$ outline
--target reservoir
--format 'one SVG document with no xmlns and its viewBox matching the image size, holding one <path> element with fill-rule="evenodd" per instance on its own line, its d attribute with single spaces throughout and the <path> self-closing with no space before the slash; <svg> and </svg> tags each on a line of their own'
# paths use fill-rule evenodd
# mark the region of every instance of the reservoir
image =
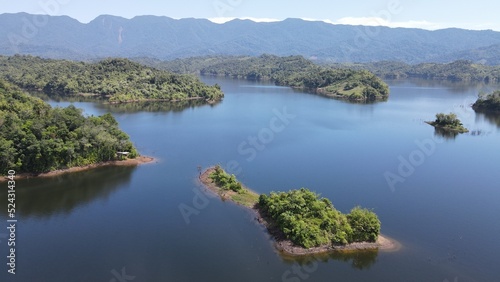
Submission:
<svg viewBox="0 0 500 282">
<path fill-rule="evenodd" d="M 500 221 L 500 118 L 475 113 L 470 107 L 481 91 L 487 92 L 495 89 L 490 85 L 410 80 L 387 81 L 391 91 L 389 101 L 371 104 L 353 104 L 264 83 L 216 78 L 201 78 L 207 83 L 221 85 L 226 98 L 215 106 L 184 103 L 173 105 L 153 103 L 112 105 L 88 102 L 49 101 L 54 106 L 75 105 L 91 116 L 111 112 L 142 154 L 157 158 L 157 162 L 136 167 L 105 167 L 51 178 L 18 180 L 16 184 L 16 276 L 7 273 L 7 188 L 0 191 L 0 222 L 1 281 L 176 281 L 437 281 L 498 281 Z M 254 220 L 254 215 L 245 209 L 207 194 L 197 181 L 199 170 L 217 163 L 236 174 L 239 180 L 260 194 L 307 187 L 332 201 L 336 209 L 346 213 L 358 205 L 374 210 L 382 223 L 382 233 L 401 242 L 402 248 L 396 252 L 370 251 L 296 258 L 283 256 L 276 252 L 269 234 Z M 440 133 L 423 121 L 435 120 L 435 113 L 456 113 L 470 133 L 453 136 Z"/>
</svg>

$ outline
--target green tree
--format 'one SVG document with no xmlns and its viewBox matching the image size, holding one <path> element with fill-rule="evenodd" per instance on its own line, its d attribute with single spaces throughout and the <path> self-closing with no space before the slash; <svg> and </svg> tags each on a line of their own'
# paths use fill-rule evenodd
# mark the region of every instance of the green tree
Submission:
<svg viewBox="0 0 500 282">
<path fill-rule="evenodd" d="M 364 209 L 360 207 L 355 207 L 347 216 L 348 222 L 352 230 L 351 241 L 356 242 L 362 242 L 366 241 L 371 242 L 375 242 L 377 239 L 380 233 L 381 224 L 376 214 L 370 210 Z"/>
</svg>

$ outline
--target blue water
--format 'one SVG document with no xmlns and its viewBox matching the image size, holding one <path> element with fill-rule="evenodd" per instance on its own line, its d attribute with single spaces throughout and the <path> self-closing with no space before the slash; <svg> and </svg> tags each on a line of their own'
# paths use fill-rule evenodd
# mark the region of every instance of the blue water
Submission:
<svg viewBox="0 0 500 282">
<path fill-rule="evenodd" d="M 498 281 L 500 218 L 499 163 L 500 125 L 482 115 L 476 115 L 469 106 L 486 86 L 417 81 L 390 81 L 391 96 L 388 102 L 360 105 L 303 93 L 288 88 L 244 81 L 204 78 L 207 83 L 221 85 L 226 95 L 224 101 L 216 105 L 190 106 L 184 109 L 127 107 L 78 102 L 72 103 L 91 116 L 112 112 L 123 130 L 128 133 L 142 154 L 156 157 L 158 162 L 133 168 L 122 167 L 104 168 L 47 179 L 22 180 L 17 183 L 18 224 L 17 233 L 17 275 L 9 275 L 4 263 L 0 275 L 1 281 L 111 281 L 125 274 L 128 281 L 452 281 Z M 399 241 L 404 246 L 397 252 L 385 252 L 322 256 L 299 259 L 285 258 L 276 253 L 269 235 L 256 223 L 251 213 L 237 206 L 203 194 L 196 181 L 198 166 L 205 167 L 218 163 L 233 171 L 244 184 L 261 193 L 307 187 L 330 199 L 338 210 L 346 212 L 357 205 L 373 209 L 382 221 L 382 233 Z M 432 120 L 437 112 L 454 112 L 473 133 L 444 138 L 422 121 Z M 0 204 L 0 222 L 6 225 L 6 200 Z M 6 262 L 7 242 L 0 236 L 0 252 Z M 391 175 L 398 180 L 391 186 L 384 175 Z M 54 106 L 67 106 L 69 102 L 52 102 Z M 5 192 L 0 192 L 0 198 L 7 199 Z M 404 162 L 403 174 L 397 170 Z M 186 215 L 186 206 L 192 213 Z"/>
</svg>

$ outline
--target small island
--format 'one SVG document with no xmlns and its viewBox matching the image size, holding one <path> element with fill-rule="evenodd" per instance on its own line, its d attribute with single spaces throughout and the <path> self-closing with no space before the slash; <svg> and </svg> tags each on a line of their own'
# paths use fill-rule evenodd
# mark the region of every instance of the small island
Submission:
<svg viewBox="0 0 500 282">
<path fill-rule="evenodd" d="M 443 130 L 446 132 L 455 133 L 465 133 L 469 132 L 469 130 L 463 126 L 462 122 L 460 121 L 454 113 L 446 114 L 442 113 L 438 113 L 437 115 L 436 113 L 436 120 L 434 121 L 429 121 L 425 122 L 435 127 L 436 129 Z"/>
<path fill-rule="evenodd" d="M 481 97 L 474 103 L 472 107 L 476 112 L 487 113 L 500 114 L 500 90 L 498 90 L 485 96 Z"/>
<path fill-rule="evenodd" d="M 110 113 L 98 117 L 94 116 L 85 117 L 80 109 L 73 106 L 62 108 L 53 108 L 41 100 L 25 93 L 15 86 L 0 80 L 0 175 L 7 175 L 8 171 L 14 170 L 18 177 L 53 176 L 68 172 L 78 171 L 106 165 L 135 165 L 154 161 L 149 157 L 141 157 L 127 134 L 120 130 L 118 123 Z"/>
<path fill-rule="evenodd" d="M 388 250 L 397 250 L 400 245 L 396 242 L 380 235 L 381 224 L 376 214 L 369 210 L 358 207 L 353 208 L 349 214 L 344 214 L 335 209 L 333 205 L 328 199 L 319 197 L 319 195 L 305 188 L 283 192 L 259 195 L 239 182 L 234 175 L 230 175 L 218 165 L 207 169 L 201 173 L 199 179 L 209 190 L 217 194 L 224 200 L 228 200 L 255 211 L 257 220 L 265 226 L 276 242 L 276 248 L 283 253 L 290 255 L 306 255 L 336 251 L 345 251 L 375 249 Z"/>
</svg>

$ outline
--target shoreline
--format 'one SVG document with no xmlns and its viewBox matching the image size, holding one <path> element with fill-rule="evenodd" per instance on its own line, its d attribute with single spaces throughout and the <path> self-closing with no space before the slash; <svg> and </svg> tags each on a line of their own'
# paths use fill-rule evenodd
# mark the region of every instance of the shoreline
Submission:
<svg viewBox="0 0 500 282">
<path fill-rule="evenodd" d="M 61 169 L 43 173 L 24 173 L 16 174 L 15 177 L 16 180 L 22 179 L 39 178 L 48 178 L 63 175 L 63 174 L 84 171 L 100 167 L 111 166 L 135 166 L 150 163 L 158 160 L 154 158 L 147 156 L 140 156 L 134 159 L 118 160 L 104 162 L 83 166 L 74 167 L 63 169 Z M 6 182 L 8 179 L 4 176 L 0 177 L 0 182 Z"/>
<path fill-rule="evenodd" d="M 204 99 L 204 97 L 188 97 L 190 98 L 176 100 L 164 99 L 156 98 L 158 99 L 138 99 L 134 100 L 118 101 L 109 101 L 109 99 L 103 103 L 113 105 L 122 104 L 132 103 L 149 102 L 169 102 L 174 103 L 178 102 L 191 101 L 200 100 L 204 100 Z M 219 102 L 216 100 L 206 100 L 205 98 L 205 101 L 209 104 Z"/>
<path fill-rule="evenodd" d="M 346 101 L 351 103 L 358 104 L 365 104 L 370 103 L 385 102 L 388 100 L 389 96 L 385 97 L 386 96 L 380 97 L 375 97 L 377 98 L 371 100 L 369 99 L 357 98 L 359 99 L 350 99 L 350 97 L 346 95 L 339 94 L 332 92 L 327 91 L 324 86 L 323 88 L 317 88 L 316 91 L 317 95 L 329 98 Z"/>
<path fill-rule="evenodd" d="M 273 238 L 275 248 L 280 252 L 294 256 L 310 255 L 334 252 L 351 252 L 377 249 L 386 252 L 395 252 L 401 249 L 402 245 L 400 243 L 393 239 L 381 234 L 378 238 L 376 242 L 359 242 L 343 245 L 334 246 L 330 245 L 321 246 L 307 249 L 293 244 L 291 240 L 286 239 L 283 233 L 271 223 L 272 221 L 266 216 L 261 213 L 257 203 L 255 205 L 251 206 L 242 205 L 232 200 L 231 197 L 226 194 L 220 194 L 221 190 L 208 176 L 214 171 L 214 167 L 210 167 L 201 172 L 198 179 L 202 185 L 225 201 L 228 200 L 239 206 L 242 206 L 252 211 L 255 215 L 255 219 L 262 227 L 263 225 Z M 251 193 L 255 193 L 255 192 L 244 186 Z"/>
</svg>

